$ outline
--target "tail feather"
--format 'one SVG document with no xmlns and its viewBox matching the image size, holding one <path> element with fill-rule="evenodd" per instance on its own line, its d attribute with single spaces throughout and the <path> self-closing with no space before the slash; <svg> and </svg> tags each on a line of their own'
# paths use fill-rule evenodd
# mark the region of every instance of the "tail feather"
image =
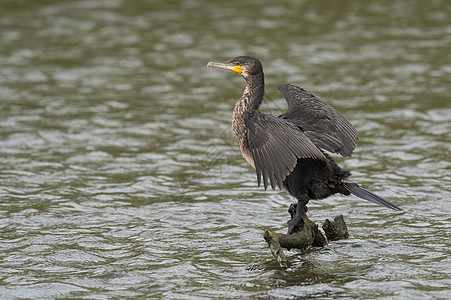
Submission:
<svg viewBox="0 0 451 300">
<path fill-rule="evenodd" d="M 402 210 L 402 209 L 381 197 L 371 192 L 364 189 L 357 184 L 356 183 L 348 182 L 343 182 L 342 184 L 344 188 L 354 195 L 361 198 L 380 205 L 383 206 L 390 208 L 394 210 Z"/>
</svg>

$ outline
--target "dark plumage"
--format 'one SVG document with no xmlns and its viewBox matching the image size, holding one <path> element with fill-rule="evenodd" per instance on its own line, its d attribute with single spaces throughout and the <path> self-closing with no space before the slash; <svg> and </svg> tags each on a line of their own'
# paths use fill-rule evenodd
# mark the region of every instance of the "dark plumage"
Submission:
<svg viewBox="0 0 451 300">
<path fill-rule="evenodd" d="M 344 156 L 351 156 L 357 140 L 357 135 L 354 126 L 339 112 L 313 95 L 301 88 L 290 84 L 281 84 L 279 89 L 285 97 L 288 104 L 288 110 L 278 117 L 262 113 L 258 109 L 263 99 L 264 91 L 264 76 L 261 64 L 256 58 L 244 56 L 238 56 L 226 62 L 209 62 L 207 66 L 227 69 L 240 74 L 245 78 L 247 84 L 242 96 L 236 104 L 233 112 L 232 125 L 236 140 L 244 157 L 256 170 L 258 186 L 262 181 L 266 190 L 269 183 L 274 190 L 276 186 L 285 190 L 298 200 L 296 218 L 289 221 L 288 233 L 292 233 L 297 223 L 302 220 L 302 216 L 307 210 L 306 205 L 310 199 L 322 199 L 337 193 L 348 195 L 352 194 L 364 199 L 395 210 L 401 210 L 397 206 L 377 195 L 362 188 L 348 179 L 352 174 L 348 171 L 342 170 L 324 150 Z"/>
</svg>

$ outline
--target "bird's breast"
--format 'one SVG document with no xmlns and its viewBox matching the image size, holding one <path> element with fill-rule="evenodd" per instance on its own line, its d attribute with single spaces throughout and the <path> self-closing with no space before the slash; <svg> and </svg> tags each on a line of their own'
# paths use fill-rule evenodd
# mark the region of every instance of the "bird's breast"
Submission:
<svg viewBox="0 0 451 300">
<path fill-rule="evenodd" d="M 234 116 L 232 120 L 232 128 L 234 133 L 235 139 L 244 158 L 254 169 L 255 167 L 254 160 L 251 152 L 249 147 L 248 138 L 248 132 L 243 117 L 242 119 L 242 114 L 240 111 L 239 116 L 234 110 Z"/>
<path fill-rule="evenodd" d="M 255 169 L 255 165 L 254 160 L 252 154 L 248 148 L 247 151 L 242 149 L 241 150 L 240 148 L 242 155 L 249 164 Z"/>
</svg>

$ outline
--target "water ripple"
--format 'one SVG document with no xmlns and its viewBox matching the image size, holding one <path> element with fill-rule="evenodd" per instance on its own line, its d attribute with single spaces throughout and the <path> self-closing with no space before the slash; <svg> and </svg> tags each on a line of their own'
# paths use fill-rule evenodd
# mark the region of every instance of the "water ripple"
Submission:
<svg viewBox="0 0 451 300">
<path fill-rule="evenodd" d="M 190 1 L 133 4 L 120 1 L 62 1 L 31 2 L 3 1 L 0 5 L 1 32 L 0 37 L 0 198 L 0 240 L 0 298 L 212 298 L 262 299 L 309 298 L 447 298 L 450 284 L 449 234 L 451 226 L 450 128 L 451 114 L 448 95 L 450 73 L 448 7 L 439 1 L 426 6 L 417 1 L 384 1 L 367 5 L 355 0 L 345 3 L 235 1 L 232 6 Z M 265 228 L 285 232 L 290 200 L 285 193 L 257 188 L 255 174 L 240 156 L 230 131 L 231 110 L 245 82 L 240 77 L 205 68 L 206 61 L 225 59 L 241 54 L 256 55 L 264 62 L 268 92 L 262 109 L 278 115 L 287 105 L 276 88 L 279 82 L 289 82 L 303 86 L 344 113 L 357 128 L 360 139 L 352 159 L 336 158 L 343 167 L 352 170 L 354 180 L 401 206 L 403 212 L 392 212 L 356 198 L 335 197 L 309 203 L 309 215 L 316 223 L 343 213 L 349 226 L 351 238 L 305 253 L 288 252 L 289 268 L 283 271 L 273 259 L 261 235 Z"/>
</svg>

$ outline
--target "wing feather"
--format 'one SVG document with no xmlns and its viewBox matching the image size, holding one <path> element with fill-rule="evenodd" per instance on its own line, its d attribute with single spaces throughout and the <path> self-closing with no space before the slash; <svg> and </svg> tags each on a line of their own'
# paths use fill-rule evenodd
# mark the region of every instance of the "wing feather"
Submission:
<svg viewBox="0 0 451 300">
<path fill-rule="evenodd" d="M 253 157 L 256 171 L 258 185 L 260 185 L 262 180 L 266 190 L 268 182 L 274 190 L 277 185 L 281 189 L 285 179 L 296 166 L 298 158 L 312 158 L 326 161 L 326 158 L 318 147 L 314 145 L 307 135 L 294 124 L 284 119 L 265 114 L 255 110 L 243 112 L 244 118 L 248 132 L 248 144 Z"/>
<path fill-rule="evenodd" d="M 318 98 L 299 87 L 289 84 L 281 84 L 279 89 L 285 97 L 288 105 L 288 110 L 279 117 L 286 119 L 302 128 L 306 135 L 311 139 L 314 144 L 320 148 L 334 153 L 338 153 L 344 156 L 351 156 L 357 141 L 357 134 L 353 125 L 339 112 L 329 105 L 323 102 Z"/>
</svg>

